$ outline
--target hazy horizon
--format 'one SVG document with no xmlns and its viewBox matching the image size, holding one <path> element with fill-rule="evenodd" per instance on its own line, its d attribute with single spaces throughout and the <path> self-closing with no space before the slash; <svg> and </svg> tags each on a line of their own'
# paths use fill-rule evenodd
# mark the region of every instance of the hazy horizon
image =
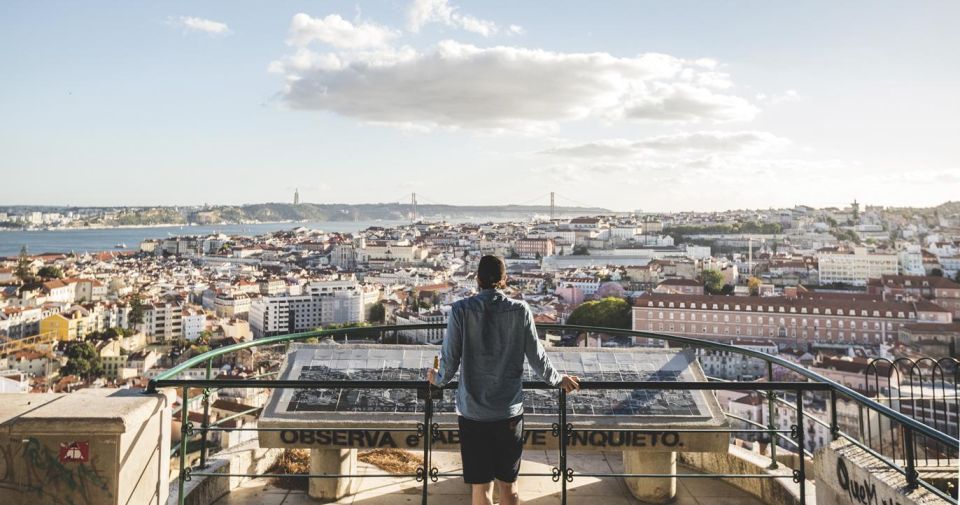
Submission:
<svg viewBox="0 0 960 505">
<path fill-rule="evenodd" d="M 589 209 L 594 208 L 606 210 L 615 213 L 631 213 L 639 210 L 645 213 L 724 212 L 747 211 L 759 211 L 771 209 L 787 209 L 799 206 L 805 206 L 817 209 L 833 208 L 842 209 L 849 207 L 853 200 L 835 205 L 812 206 L 801 202 L 783 207 L 747 207 L 699 210 L 682 209 L 676 210 L 662 210 L 650 208 L 620 209 L 606 208 L 602 206 L 570 205 L 557 205 L 557 209 Z M 232 204 L 207 203 L 195 204 L 121 205 L 67 205 L 45 204 L 0 204 L 0 208 L 18 208 L 22 207 L 53 208 L 145 208 L 168 207 L 172 208 L 237 207 L 260 205 L 293 205 L 292 202 L 275 202 L 249 202 Z M 428 203 L 418 202 L 418 208 L 422 209 L 437 206 L 466 207 L 535 207 L 549 209 L 549 204 L 539 204 L 535 203 L 521 204 L 514 203 L 486 204 Z M 409 201 L 387 202 L 360 202 L 356 203 L 334 202 L 301 202 L 299 204 L 341 206 L 385 205 L 409 205 Z M 861 209 L 868 207 L 899 208 L 912 208 L 921 209 L 938 207 L 942 205 L 954 203 L 954 199 L 928 205 L 914 206 L 898 206 L 882 205 L 858 200 L 857 202 Z"/>
</svg>

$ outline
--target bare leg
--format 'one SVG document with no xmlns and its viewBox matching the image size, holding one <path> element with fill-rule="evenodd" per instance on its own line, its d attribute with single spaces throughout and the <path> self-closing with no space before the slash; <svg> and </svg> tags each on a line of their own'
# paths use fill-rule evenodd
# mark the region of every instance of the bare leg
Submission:
<svg viewBox="0 0 960 505">
<path fill-rule="evenodd" d="M 472 484 L 472 505 L 493 505 L 493 482 L 482 484 Z"/>
<path fill-rule="evenodd" d="M 517 482 L 508 483 L 497 480 L 497 486 L 499 489 L 500 505 L 517 505 L 520 503 L 519 498 Z"/>
</svg>

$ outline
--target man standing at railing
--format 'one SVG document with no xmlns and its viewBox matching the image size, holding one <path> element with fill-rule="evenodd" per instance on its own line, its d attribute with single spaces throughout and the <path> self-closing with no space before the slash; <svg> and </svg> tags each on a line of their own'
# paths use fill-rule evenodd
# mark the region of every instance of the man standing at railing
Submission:
<svg viewBox="0 0 960 505">
<path fill-rule="evenodd" d="M 456 302 L 452 306 L 442 348 L 442 358 L 439 369 L 430 368 L 427 372 L 429 382 L 441 387 L 450 382 L 459 368 L 460 374 L 456 398 L 464 479 L 472 488 L 472 505 L 492 505 L 493 479 L 499 481 L 501 505 L 513 505 L 519 502 L 517 482 L 522 452 L 523 412 L 523 396 L 522 385 L 525 356 L 533 371 L 549 384 L 570 392 L 579 388 L 579 378 L 559 374 L 552 365 L 538 337 L 532 312 L 526 303 L 511 299 L 502 292 L 506 281 L 506 266 L 501 258 L 489 255 L 481 258 L 477 273 L 478 295 Z"/>
</svg>

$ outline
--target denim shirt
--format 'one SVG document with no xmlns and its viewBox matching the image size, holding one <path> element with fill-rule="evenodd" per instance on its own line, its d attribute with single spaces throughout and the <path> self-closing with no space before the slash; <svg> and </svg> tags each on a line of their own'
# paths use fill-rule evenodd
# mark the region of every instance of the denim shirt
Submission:
<svg viewBox="0 0 960 505">
<path fill-rule="evenodd" d="M 550 385 L 559 386 L 562 376 L 555 370 L 538 338 L 532 312 L 525 302 L 510 299 L 500 290 L 484 289 L 478 295 L 458 301 L 452 305 L 442 347 L 438 386 L 447 385 L 460 368 L 456 402 L 457 410 L 463 417 L 478 421 L 503 420 L 523 413 L 523 396 L 522 385 L 525 357 L 534 372 Z"/>
</svg>

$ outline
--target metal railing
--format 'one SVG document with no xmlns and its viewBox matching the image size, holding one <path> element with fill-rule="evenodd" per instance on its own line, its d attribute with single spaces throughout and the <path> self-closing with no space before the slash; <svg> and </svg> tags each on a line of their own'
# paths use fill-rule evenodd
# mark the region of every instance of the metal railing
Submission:
<svg viewBox="0 0 960 505">
<path fill-rule="evenodd" d="M 307 339 L 343 336 L 354 339 L 367 337 L 379 342 L 397 342 L 399 332 L 442 329 L 443 324 L 425 324 L 363 327 L 321 330 L 269 337 L 218 348 L 191 358 L 150 380 L 147 393 L 166 387 L 179 387 L 183 400 L 180 413 L 181 437 L 176 453 L 180 463 L 178 479 L 179 503 L 184 504 L 184 483 L 195 477 L 301 477 L 313 479 L 400 477 L 415 478 L 422 486 L 422 505 L 428 502 L 429 483 L 444 477 L 459 477 L 463 474 L 440 472 L 431 462 L 433 441 L 440 427 L 434 422 L 433 386 L 423 380 L 401 381 L 330 381 L 265 379 L 277 372 L 262 374 L 250 379 L 214 380 L 213 360 L 232 353 L 256 347 L 273 347 Z M 414 474 L 228 474 L 204 471 L 207 465 L 207 438 L 209 432 L 234 430 L 271 431 L 267 428 L 222 428 L 221 423 L 245 414 L 243 412 L 210 424 L 210 394 L 221 388 L 264 388 L 399 389 L 416 390 L 424 405 L 422 422 L 402 430 L 415 434 L 422 449 L 423 463 Z M 918 470 L 917 438 L 937 444 L 939 453 L 955 473 L 960 440 L 905 415 L 854 390 L 787 360 L 758 351 L 707 340 L 641 331 L 573 325 L 540 324 L 538 331 L 592 333 L 660 340 L 680 347 L 731 352 L 766 362 L 766 382 L 718 381 L 698 382 L 646 381 L 581 381 L 581 389 L 659 390 L 756 391 L 767 397 L 767 425 L 726 413 L 727 418 L 746 424 L 746 429 L 689 428 L 682 431 L 762 434 L 770 438 L 770 470 L 779 469 L 776 440 L 797 448 L 797 460 L 790 476 L 799 487 L 798 497 L 801 504 L 806 504 L 806 458 L 813 455 L 807 448 L 806 420 L 827 428 L 832 440 L 845 439 L 904 476 L 909 489 L 922 488 L 951 503 L 957 503 L 956 486 L 949 492 L 924 479 Z M 782 479 L 785 475 L 776 473 L 744 474 L 711 474 L 593 473 L 577 472 L 567 462 L 567 447 L 577 427 L 568 420 L 567 394 L 556 388 L 558 404 L 557 421 L 553 423 L 551 433 L 558 441 L 558 465 L 549 473 L 520 473 L 524 476 L 550 477 L 560 484 L 560 503 L 566 504 L 568 483 L 579 477 L 649 478 L 653 477 Z M 885 419 L 902 434 L 902 459 L 864 443 L 862 427 L 865 413 Z M 837 410 L 840 400 L 854 404 L 860 413 L 860 436 L 840 429 Z M 805 397 L 826 392 L 830 419 L 826 422 L 804 413 Z M 203 388 L 203 421 L 197 429 L 189 420 L 187 403 L 190 388 Z M 786 405 L 794 412 L 795 420 L 788 430 L 778 428 L 777 405 Z M 187 444 L 195 435 L 199 437 L 199 469 L 187 466 Z M 201 380 L 177 379 L 183 372 L 201 365 L 206 367 L 206 378 Z M 774 367 L 779 367 L 803 379 L 799 381 L 775 381 Z M 540 382 L 524 382 L 524 389 L 554 389 Z M 626 433 L 648 433 L 664 429 L 616 429 Z M 793 401 L 780 396 L 778 392 L 792 393 Z M 355 428 L 343 428 L 342 432 L 363 431 Z"/>
</svg>

